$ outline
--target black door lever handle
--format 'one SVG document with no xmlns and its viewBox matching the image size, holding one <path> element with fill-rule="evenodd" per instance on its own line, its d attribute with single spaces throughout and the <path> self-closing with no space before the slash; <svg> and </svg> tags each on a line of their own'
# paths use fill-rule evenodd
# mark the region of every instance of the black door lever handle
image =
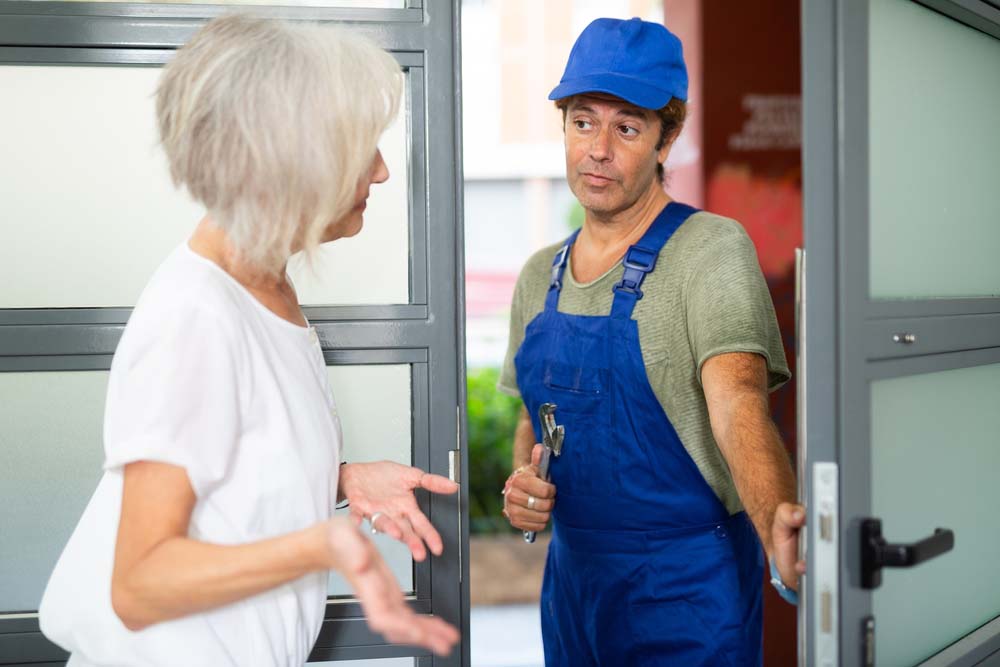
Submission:
<svg viewBox="0 0 1000 667">
<path fill-rule="evenodd" d="M 886 567 L 911 567 L 941 555 L 953 549 L 954 545 L 954 532 L 949 529 L 937 528 L 933 535 L 912 544 L 889 544 L 882 535 L 881 520 L 871 518 L 861 521 L 862 575 L 862 587 L 868 589 L 877 588 L 881 583 L 881 568 Z"/>
</svg>

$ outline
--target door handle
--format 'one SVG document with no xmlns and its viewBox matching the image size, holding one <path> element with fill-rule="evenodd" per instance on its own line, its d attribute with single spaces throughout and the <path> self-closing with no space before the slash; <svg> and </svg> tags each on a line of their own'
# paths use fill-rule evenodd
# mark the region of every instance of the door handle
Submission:
<svg viewBox="0 0 1000 667">
<path fill-rule="evenodd" d="M 937 528 L 933 535 L 911 544 L 889 544 L 882 535 L 881 519 L 869 518 L 861 521 L 862 575 L 862 587 L 868 589 L 877 588 L 881 583 L 881 568 L 886 567 L 911 567 L 941 555 L 953 549 L 954 545 L 954 533 L 951 529 Z"/>
</svg>

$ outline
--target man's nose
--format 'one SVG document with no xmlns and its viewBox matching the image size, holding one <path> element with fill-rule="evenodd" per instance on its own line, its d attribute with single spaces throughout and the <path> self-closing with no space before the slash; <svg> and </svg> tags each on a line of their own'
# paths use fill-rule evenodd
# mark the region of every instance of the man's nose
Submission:
<svg viewBox="0 0 1000 667">
<path fill-rule="evenodd" d="M 611 138 L 610 128 L 604 128 L 596 132 L 591 143 L 589 152 L 592 159 L 596 161 L 607 161 L 612 157 Z"/>
</svg>

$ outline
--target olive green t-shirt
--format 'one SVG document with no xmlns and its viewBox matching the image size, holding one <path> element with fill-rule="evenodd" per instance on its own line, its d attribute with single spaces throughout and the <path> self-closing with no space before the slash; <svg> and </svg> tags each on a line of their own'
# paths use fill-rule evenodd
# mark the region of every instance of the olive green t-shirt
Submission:
<svg viewBox="0 0 1000 667">
<path fill-rule="evenodd" d="M 634 308 L 644 363 L 652 389 L 697 467 L 731 514 L 743 509 L 729 470 L 713 436 L 701 381 L 701 368 L 709 357 L 728 352 L 750 352 L 762 355 L 767 361 L 769 389 L 773 391 L 790 379 L 773 305 L 751 240 L 738 222 L 707 212 L 697 212 L 684 222 L 660 252 L 654 271 L 646 275 L 642 288 L 644 295 Z M 519 275 L 513 298 L 508 349 L 497 389 L 519 397 L 514 358 L 523 341 L 527 325 L 543 310 L 552 261 L 561 244 L 542 249 L 529 259 Z M 624 269 L 620 261 L 601 277 L 584 285 L 574 280 L 571 262 L 566 268 L 558 308 L 561 313 L 592 316 L 609 314 L 613 298 L 613 287 L 622 277 Z"/>
</svg>

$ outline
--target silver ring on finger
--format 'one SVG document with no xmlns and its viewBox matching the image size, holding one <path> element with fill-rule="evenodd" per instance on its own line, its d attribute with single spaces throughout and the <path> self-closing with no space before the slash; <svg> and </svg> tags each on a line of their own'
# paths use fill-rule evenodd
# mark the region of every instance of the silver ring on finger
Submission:
<svg viewBox="0 0 1000 667">
<path fill-rule="evenodd" d="M 382 512 L 375 512 L 369 520 L 370 528 L 372 535 L 382 532 L 377 529 L 376 524 L 377 519 L 384 515 Z"/>
<path fill-rule="evenodd" d="M 527 507 L 530 509 L 534 509 L 536 502 L 536 498 L 533 496 L 529 495 L 528 498 L 527 503 Z"/>
</svg>

